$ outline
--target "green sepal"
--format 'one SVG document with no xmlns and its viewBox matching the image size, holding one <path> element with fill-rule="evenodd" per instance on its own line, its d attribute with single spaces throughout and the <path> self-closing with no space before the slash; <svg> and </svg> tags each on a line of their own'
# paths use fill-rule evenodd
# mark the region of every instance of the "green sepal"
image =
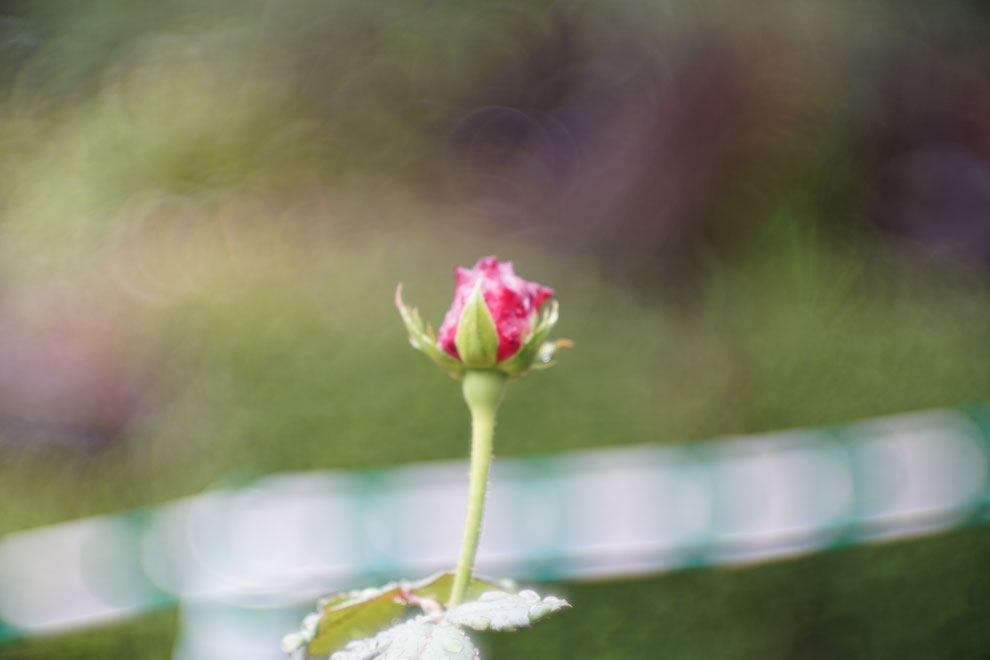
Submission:
<svg viewBox="0 0 990 660">
<path fill-rule="evenodd" d="M 538 322 L 526 341 L 515 354 L 499 363 L 495 368 L 507 375 L 511 379 L 518 378 L 533 368 L 545 368 L 552 365 L 552 357 L 558 348 L 570 346 L 569 340 L 546 341 L 547 336 L 558 321 L 559 315 L 559 305 L 555 299 L 543 312 Z"/>
<path fill-rule="evenodd" d="M 413 347 L 422 352 L 436 364 L 447 371 L 454 378 L 460 380 L 463 374 L 464 366 L 461 362 L 438 347 L 432 330 L 427 324 L 425 328 L 417 309 L 406 306 L 401 299 L 401 283 L 396 289 L 395 302 L 408 333 L 410 343 Z"/>
<path fill-rule="evenodd" d="M 461 313 L 454 340 L 461 361 L 467 368 L 490 368 L 496 365 L 499 340 L 497 328 L 481 291 L 480 279 L 476 284 Z"/>
</svg>

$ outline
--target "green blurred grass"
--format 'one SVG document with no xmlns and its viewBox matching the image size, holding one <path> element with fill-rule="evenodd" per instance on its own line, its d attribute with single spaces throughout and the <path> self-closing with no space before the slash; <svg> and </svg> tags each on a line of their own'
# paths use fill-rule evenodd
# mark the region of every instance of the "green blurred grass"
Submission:
<svg viewBox="0 0 990 660">
<path fill-rule="evenodd" d="M 46 658 L 62 658 L 66 660 L 80 660 L 98 658 L 138 658 L 150 660 L 166 660 L 172 657 L 172 646 L 176 634 L 177 616 L 175 609 L 152 613 L 125 625 L 107 626 L 81 633 L 36 640 L 19 640 L 0 645 L 0 658 L 7 660 L 40 660 Z"/>
<path fill-rule="evenodd" d="M 864 658 L 984 658 L 988 639 L 984 615 L 990 608 L 990 579 L 983 567 L 990 552 L 990 533 L 982 528 L 908 543 L 832 551 L 809 558 L 738 570 L 685 571 L 657 578 L 608 584 L 562 585 L 562 589 L 576 607 L 535 630 L 515 635 L 486 635 L 493 657 L 504 658 L 549 656 L 610 659 L 660 657 L 709 660 L 745 658 L 787 659 Z"/>
</svg>

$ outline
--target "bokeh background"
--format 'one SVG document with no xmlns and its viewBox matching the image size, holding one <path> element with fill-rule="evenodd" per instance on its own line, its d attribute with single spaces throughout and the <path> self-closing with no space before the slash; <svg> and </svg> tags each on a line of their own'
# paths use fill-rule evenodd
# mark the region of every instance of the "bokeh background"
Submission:
<svg viewBox="0 0 990 660">
<path fill-rule="evenodd" d="M 466 415 L 455 383 L 409 348 L 391 300 L 396 282 L 436 325 L 449 302 L 452 267 L 491 253 L 514 260 L 521 275 L 555 287 L 563 311 L 558 333 L 575 340 L 557 367 L 514 384 L 500 418 L 498 454 L 528 455 L 599 446 L 695 441 L 721 435 L 847 422 L 868 416 L 990 400 L 990 11 L 973 1 L 648 2 L 251 0 L 0 2 L 0 534 L 157 503 L 202 491 L 226 479 L 286 470 L 365 467 L 466 456 Z M 882 547 L 854 548 L 743 570 L 698 570 L 633 581 L 565 585 L 575 609 L 528 633 L 485 640 L 494 657 L 647 658 L 979 658 L 990 652 L 990 532 L 978 528 Z M 56 638 L 0 644 L 1 658 L 170 657 L 177 615 L 167 609 L 134 622 Z"/>
</svg>

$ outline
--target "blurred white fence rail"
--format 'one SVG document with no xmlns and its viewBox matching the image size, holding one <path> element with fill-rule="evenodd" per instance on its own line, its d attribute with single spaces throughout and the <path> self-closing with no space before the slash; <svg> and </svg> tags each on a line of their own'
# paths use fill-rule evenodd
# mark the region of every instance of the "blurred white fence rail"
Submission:
<svg viewBox="0 0 990 660">
<path fill-rule="evenodd" d="M 494 465 L 478 563 L 479 572 L 525 580 L 599 578 L 653 573 L 678 567 L 763 561 L 841 545 L 907 537 L 990 520 L 990 479 L 988 473 L 990 406 L 942 410 L 880 418 L 846 426 L 728 438 L 688 445 L 653 445 L 583 451 L 526 459 L 499 458 Z M 175 653 L 176 658 L 277 658 L 280 635 L 298 626 L 300 614 L 322 593 L 399 577 L 418 577 L 455 565 L 467 491 L 467 463 L 454 461 L 356 472 L 337 471 L 275 474 L 237 490 L 218 490 L 146 510 L 97 517 L 9 535 L 0 541 L 0 638 L 44 634 L 115 620 L 181 600 L 183 628 Z"/>
</svg>

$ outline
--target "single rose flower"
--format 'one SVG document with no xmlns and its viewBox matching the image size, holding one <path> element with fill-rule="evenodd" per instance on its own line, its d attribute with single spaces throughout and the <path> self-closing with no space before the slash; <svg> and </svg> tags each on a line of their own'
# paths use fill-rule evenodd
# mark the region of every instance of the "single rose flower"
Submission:
<svg viewBox="0 0 990 660">
<path fill-rule="evenodd" d="M 553 289 L 524 280 L 515 274 L 511 261 L 499 262 L 495 256 L 481 258 L 472 270 L 456 266 L 454 300 L 438 332 L 438 345 L 446 352 L 459 360 L 455 337 L 466 304 L 477 284 L 495 326 L 498 339 L 496 360 L 501 361 L 510 357 L 518 351 L 532 324 L 537 318 L 541 305 L 554 294 Z"/>
<path fill-rule="evenodd" d="M 428 324 L 425 329 L 416 310 L 406 307 L 401 300 L 401 284 L 396 293 L 396 304 L 408 329 L 413 346 L 421 350 L 456 377 L 460 378 L 465 368 L 496 369 L 511 377 L 516 377 L 534 367 L 548 366 L 556 348 L 569 345 L 569 341 L 545 342 L 546 337 L 558 319 L 556 300 L 540 313 L 542 305 L 555 294 L 552 289 L 516 276 L 511 261 L 500 262 L 494 256 L 481 258 L 472 269 L 456 267 L 454 300 L 435 338 Z"/>
</svg>

